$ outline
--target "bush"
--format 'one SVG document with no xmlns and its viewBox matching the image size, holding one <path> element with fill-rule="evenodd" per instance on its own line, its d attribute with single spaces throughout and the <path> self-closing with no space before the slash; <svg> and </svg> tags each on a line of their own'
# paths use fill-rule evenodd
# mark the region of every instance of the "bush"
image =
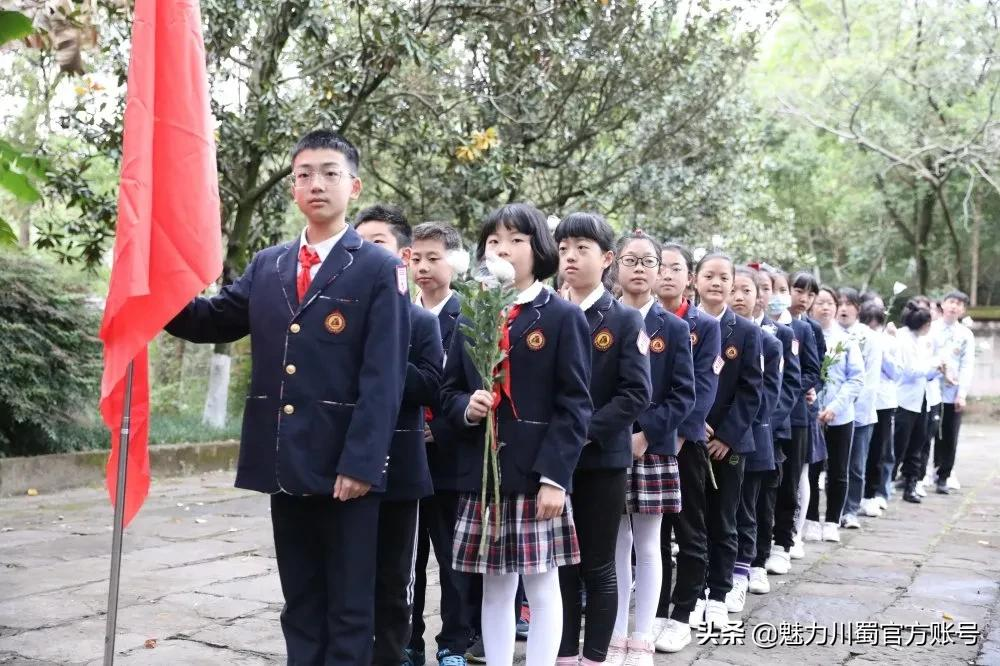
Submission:
<svg viewBox="0 0 1000 666">
<path fill-rule="evenodd" d="M 100 306 L 90 301 L 78 275 L 69 275 L 53 266 L 18 251 L 0 251 L 0 412 L 0 456 L 39 454 L 87 448 L 87 443 L 101 425 L 94 418 L 102 365 L 101 346 L 97 337 L 101 316 Z"/>
</svg>

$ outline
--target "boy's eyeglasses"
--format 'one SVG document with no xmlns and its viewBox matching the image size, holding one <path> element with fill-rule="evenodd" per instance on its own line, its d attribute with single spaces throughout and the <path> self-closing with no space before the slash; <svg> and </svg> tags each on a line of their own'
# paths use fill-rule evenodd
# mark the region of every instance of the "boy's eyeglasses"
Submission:
<svg viewBox="0 0 1000 666">
<path fill-rule="evenodd" d="M 297 188 L 303 188 L 311 186 L 315 177 L 319 176 L 322 183 L 332 186 L 339 185 L 345 175 L 350 178 L 357 178 L 354 174 L 337 171 L 301 171 L 293 173 L 294 186 Z"/>
<path fill-rule="evenodd" d="M 641 258 L 633 255 L 624 255 L 618 259 L 620 265 L 631 268 L 634 268 L 640 264 L 646 268 L 657 268 L 660 264 L 660 260 L 655 257 L 646 256 Z"/>
</svg>

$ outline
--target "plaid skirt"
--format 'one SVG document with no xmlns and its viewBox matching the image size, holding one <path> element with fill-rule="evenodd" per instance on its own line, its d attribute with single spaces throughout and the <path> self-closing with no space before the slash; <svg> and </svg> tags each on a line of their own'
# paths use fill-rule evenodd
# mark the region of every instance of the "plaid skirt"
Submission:
<svg viewBox="0 0 1000 666">
<path fill-rule="evenodd" d="M 678 464 L 675 456 L 652 454 L 644 454 L 641 459 L 633 461 L 633 466 L 627 469 L 625 511 L 629 514 L 652 514 L 679 513 L 681 509 L 681 493 Z"/>
<path fill-rule="evenodd" d="M 537 574 L 580 562 L 579 547 L 569 495 L 562 516 L 542 521 L 536 520 L 536 498 L 524 495 L 506 496 L 500 499 L 500 531 L 498 540 L 494 538 L 495 523 L 492 517 L 493 505 L 489 503 L 487 540 L 484 552 L 480 553 L 483 519 L 479 493 L 464 493 L 459 497 L 458 513 L 453 544 L 453 566 L 455 570 L 467 573 L 491 575 L 511 574 Z"/>
</svg>

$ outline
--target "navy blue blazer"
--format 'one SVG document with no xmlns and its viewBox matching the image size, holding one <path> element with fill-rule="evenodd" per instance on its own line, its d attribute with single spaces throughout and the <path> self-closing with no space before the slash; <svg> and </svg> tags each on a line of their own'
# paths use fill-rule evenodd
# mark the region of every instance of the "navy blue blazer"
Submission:
<svg viewBox="0 0 1000 666">
<path fill-rule="evenodd" d="M 775 450 L 772 423 L 782 390 L 783 351 L 781 341 L 767 330 L 761 330 L 760 337 L 763 361 L 763 380 L 760 404 L 753 424 L 751 433 L 753 452 L 747 455 L 745 470 L 751 472 L 772 471 L 775 467 Z"/>
<path fill-rule="evenodd" d="M 654 302 L 645 319 L 646 332 L 649 338 L 649 358 L 652 383 L 652 394 L 649 406 L 637 419 L 637 428 L 645 434 L 648 446 L 647 453 L 661 455 L 678 455 L 677 439 L 679 426 L 690 413 L 695 404 L 695 379 L 690 340 L 690 330 L 685 322 L 662 307 L 658 302 Z"/>
<path fill-rule="evenodd" d="M 773 436 L 777 439 L 791 439 L 791 425 L 790 418 L 793 407 L 802 391 L 801 370 L 799 356 L 799 347 L 792 328 L 765 317 L 762 324 L 769 333 L 773 329 L 773 334 L 781 341 L 783 363 L 782 374 L 781 391 L 771 419 Z"/>
<path fill-rule="evenodd" d="M 821 358 L 818 354 L 816 339 L 812 327 L 805 321 L 801 319 L 793 319 L 791 325 L 798 341 L 801 376 L 801 387 L 791 412 L 790 421 L 792 427 L 808 427 L 810 423 L 809 408 L 805 399 L 805 394 L 811 387 L 819 391 L 820 381 Z"/>
<path fill-rule="evenodd" d="M 424 440 L 425 408 L 437 403 L 443 372 L 443 354 L 438 318 L 420 306 L 411 303 L 410 308 L 411 335 L 403 399 L 391 444 L 385 500 L 392 501 L 416 500 L 434 493 Z"/>
<path fill-rule="evenodd" d="M 687 441 L 702 442 L 706 441 L 705 430 L 705 422 L 715 400 L 718 384 L 718 373 L 714 366 L 721 353 L 721 336 L 719 322 L 713 317 L 696 307 L 693 303 L 689 303 L 684 319 L 689 328 L 694 368 L 695 386 L 695 402 L 694 407 L 678 428 L 678 434 Z"/>
<path fill-rule="evenodd" d="M 255 255 L 243 276 L 211 298 L 197 297 L 166 326 L 168 333 L 196 343 L 230 342 L 251 335 L 251 382 L 245 405 L 236 481 L 237 487 L 269 493 L 282 491 L 295 495 L 330 495 L 339 473 L 371 484 L 374 492 L 384 489 L 389 448 L 404 389 L 410 333 L 408 296 L 405 292 L 405 270 L 398 258 L 376 245 L 366 242 L 350 227 L 320 267 L 301 304 L 296 293 L 299 240 L 268 248 Z"/>
<path fill-rule="evenodd" d="M 427 444 L 428 461 L 435 490 L 455 491 L 458 487 L 458 457 L 455 448 L 463 437 L 467 436 L 464 426 L 456 428 L 444 414 L 441 402 L 440 390 L 429 407 L 432 415 L 429 425 L 434 441 Z M 454 333 L 458 327 L 461 299 L 457 293 L 453 293 L 438 316 L 442 347 L 446 353 L 450 349 Z"/>
<path fill-rule="evenodd" d="M 570 492 L 573 473 L 586 440 L 588 427 L 593 411 L 589 392 L 590 376 L 590 341 L 587 320 L 578 306 L 564 301 L 546 287 L 531 304 L 524 304 L 510 328 L 511 393 L 517 412 L 515 416 L 509 400 L 505 396 L 498 409 L 501 493 L 534 495 L 538 490 L 541 476 L 546 476 Z M 455 427 L 464 427 L 464 437 L 456 448 L 458 473 L 457 490 L 471 492 L 481 490 L 485 420 L 476 426 L 465 426 L 465 411 L 472 391 L 484 388 L 465 351 L 466 338 L 460 328 L 454 333 L 446 365 L 442 394 L 443 412 Z"/>
<path fill-rule="evenodd" d="M 751 321 L 737 315 L 727 306 L 720 323 L 723 366 L 720 374 L 716 399 L 706 421 L 714 432 L 713 437 L 727 445 L 734 453 L 745 454 L 752 451 L 752 438 L 747 438 L 761 402 L 762 382 L 760 328 Z"/>
<path fill-rule="evenodd" d="M 816 342 L 817 353 L 820 363 L 822 363 L 827 351 L 826 339 L 819 322 L 807 316 L 803 318 L 809 324 L 812 329 Z M 813 419 L 815 419 L 819 412 L 819 402 L 818 400 L 808 407 Z M 818 382 L 815 391 L 819 392 L 825 383 L 818 374 Z"/>
<path fill-rule="evenodd" d="M 631 441 L 632 425 L 650 403 L 651 390 L 649 349 L 640 348 L 639 336 L 644 324 L 639 312 L 618 302 L 606 289 L 602 297 L 585 312 L 590 332 L 590 351 L 591 369 L 590 394 L 594 410 L 588 429 L 588 443 L 581 452 L 578 469 L 626 469 L 632 465 Z"/>
</svg>

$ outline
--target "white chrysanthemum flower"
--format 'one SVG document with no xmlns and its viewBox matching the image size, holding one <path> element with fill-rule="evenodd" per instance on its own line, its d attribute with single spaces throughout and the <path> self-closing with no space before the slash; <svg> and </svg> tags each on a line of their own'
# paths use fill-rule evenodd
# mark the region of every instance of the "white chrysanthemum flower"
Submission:
<svg viewBox="0 0 1000 666">
<path fill-rule="evenodd" d="M 892 290 L 894 296 L 897 296 L 908 288 L 906 285 L 898 281 L 895 281 Z"/>
<path fill-rule="evenodd" d="M 461 249 L 453 249 L 446 252 L 446 261 L 452 269 L 456 276 L 463 276 L 468 272 L 471 261 L 469 253 Z"/>
<path fill-rule="evenodd" d="M 555 215 L 549 215 L 546 221 L 549 231 L 554 233 L 561 221 L 559 217 Z"/>
<path fill-rule="evenodd" d="M 495 255 L 487 254 L 479 265 L 476 272 L 474 279 L 488 288 L 495 288 L 501 285 L 508 285 L 514 283 L 515 273 L 513 265 Z"/>
<path fill-rule="evenodd" d="M 695 262 L 700 261 L 707 253 L 707 249 L 703 247 L 699 247 L 694 250 L 692 255 Z"/>
</svg>

